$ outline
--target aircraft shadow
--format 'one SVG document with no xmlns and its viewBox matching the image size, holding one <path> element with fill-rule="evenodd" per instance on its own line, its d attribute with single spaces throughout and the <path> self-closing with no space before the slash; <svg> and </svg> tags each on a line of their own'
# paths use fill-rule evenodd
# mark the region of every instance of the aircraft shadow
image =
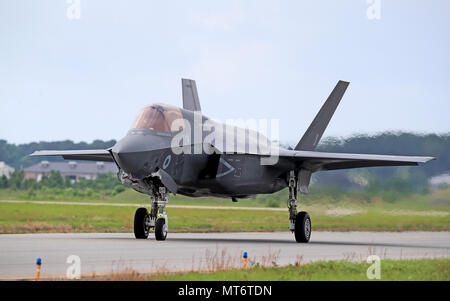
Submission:
<svg viewBox="0 0 450 301">
<path fill-rule="evenodd" d="M 320 241 L 313 240 L 306 244 L 297 244 L 294 239 L 258 239 L 236 238 L 207 238 L 209 237 L 201 238 L 198 237 L 194 238 L 170 238 L 170 233 L 165 242 L 158 242 L 161 243 L 168 243 L 173 242 L 206 244 L 204 243 L 231 244 L 254 244 L 265 245 L 269 244 L 274 245 L 297 245 L 300 247 L 307 247 L 312 245 L 345 246 L 356 246 L 379 247 L 413 248 L 445 249 L 449 249 L 449 246 L 428 245 L 408 243 L 400 243 L 368 242 L 346 241 L 336 241 L 318 240 Z M 106 240 L 139 241 L 143 243 L 147 241 L 155 241 L 155 239 L 152 235 L 146 240 L 137 240 L 133 237 L 117 237 L 113 238 L 109 237 L 82 238 L 85 239 L 91 239 L 95 240 L 102 239 Z"/>
<path fill-rule="evenodd" d="M 433 246 L 414 244 L 387 243 L 379 242 L 371 242 L 329 241 L 316 241 L 312 240 L 307 244 L 299 244 L 293 240 L 282 240 L 272 239 L 268 240 L 262 239 L 235 239 L 225 238 L 221 239 L 213 238 L 169 238 L 168 236 L 167 241 L 189 242 L 200 243 L 220 243 L 225 244 L 229 243 L 232 244 L 239 243 L 262 244 L 282 244 L 291 245 L 295 244 L 300 246 L 317 245 L 323 245 L 350 246 L 360 246 L 389 247 L 412 248 L 448 248 L 443 246 Z"/>
</svg>

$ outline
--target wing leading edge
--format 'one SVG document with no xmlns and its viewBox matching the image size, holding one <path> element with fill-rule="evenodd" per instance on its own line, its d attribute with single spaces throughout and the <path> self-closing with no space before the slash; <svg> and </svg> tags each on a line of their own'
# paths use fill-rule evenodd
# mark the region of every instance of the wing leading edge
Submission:
<svg viewBox="0 0 450 301">
<path fill-rule="evenodd" d="M 43 150 L 39 151 L 36 151 L 29 156 L 61 156 L 65 159 L 72 160 L 80 160 L 95 161 L 114 162 L 113 158 L 108 150 Z"/>
</svg>

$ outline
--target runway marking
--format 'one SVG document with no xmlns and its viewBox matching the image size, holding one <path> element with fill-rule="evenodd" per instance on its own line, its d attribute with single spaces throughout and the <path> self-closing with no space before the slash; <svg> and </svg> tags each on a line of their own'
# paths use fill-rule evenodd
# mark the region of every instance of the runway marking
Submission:
<svg viewBox="0 0 450 301">
<path fill-rule="evenodd" d="M 137 204 L 115 203 L 104 203 L 70 202 L 48 201 L 31 201 L 9 200 L 0 200 L 0 203 L 26 203 L 39 204 L 62 205 L 70 205 L 93 206 L 103 206 L 126 207 L 143 207 L 151 205 L 149 204 Z M 279 208 L 274 208 L 252 207 L 241 207 L 219 206 L 210 206 L 188 205 L 166 205 L 167 208 L 197 209 L 218 210 L 238 210 L 275 211 L 287 211 L 287 209 Z"/>
</svg>

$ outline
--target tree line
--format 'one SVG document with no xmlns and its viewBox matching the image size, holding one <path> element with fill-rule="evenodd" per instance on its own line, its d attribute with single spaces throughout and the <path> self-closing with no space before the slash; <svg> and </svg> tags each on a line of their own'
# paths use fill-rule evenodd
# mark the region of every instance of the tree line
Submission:
<svg viewBox="0 0 450 301">
<path fill-rule="evenodd" d="M 57 171 L 52 171 L 48 174 L 42 176 L 42 179 L 38 182 L 34 179 L 25 179 L 25 175 L 23 170 L 17 170 L 10 174 L 9 180 L 6 176 L 0 176 L 0 188 L 18 190 L 39 190 L 45 187 L 48 188 L 58 188 L 62 189 L 66 188 L 70 188 L 83 190 L 88 188 L 96 190 L 118 190 L 118 192 L 124 191 L 125 189 L 118 180 L 117 176 L 111 173 L 98 174 L 94 180 L 89 180 L 81 177 L 77 182 L 73 182 L 69 177 L 64 177 Z"/>
<path fill-rule="evenodd" d="M 52 161 L 63 161 L 62 157 L 29 157 L 28 155 L 37 150 L 68 150 L 101 149 L 106 149 L 111 147 L 117 142 L 113 140 L 104 141 L 100 140 L 96 140 L 91 143 L 82 142 L 76 143 L 70 140 L 51 142 L 35 142 L 17 145 L 8 143 L 6 140 L 0 140 L 0 160 L 5 162 L 16 169 L 22 169 L 38 163 L 43 160 Z"/>
</svg>

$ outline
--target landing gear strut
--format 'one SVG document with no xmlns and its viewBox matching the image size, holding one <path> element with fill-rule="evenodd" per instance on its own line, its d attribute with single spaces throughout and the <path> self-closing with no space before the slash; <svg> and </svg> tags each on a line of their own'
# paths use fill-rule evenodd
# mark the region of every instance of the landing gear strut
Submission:
<svg viewBox="0 0 450 301">
<path fill-rule="evenodd" d="M 301 243 L 305 243 L 309 242 L 311 234 L 311 221 L 308 213 L 304 211 L 297 213 L 297 208 L 298 204 L 297 199 L 297 180 L 295 176 L 295 172 L 291 171 L 289 175 L 289 197 L 288 204 L 290 225 L 289 228 L 295 235 L 296 242 Z"/>
<path fill-rule="evenodd" d="M 147 239 L 150 232 L 150 229 L 155 228 L 155 238 L 160 241 L 165 240 L 167 236 L 168 232 L 168 219 L 166 211 L 166 206 L 168 202 L 168 193 L 165 187 L 160 187 L 158 193 L 152 196 L 151 197 L 151 209 L 150 213 L 146 208 L 138 208 L 135 214 L 134 227 L 134 234 L 137 239 Z"/>
</svg>

